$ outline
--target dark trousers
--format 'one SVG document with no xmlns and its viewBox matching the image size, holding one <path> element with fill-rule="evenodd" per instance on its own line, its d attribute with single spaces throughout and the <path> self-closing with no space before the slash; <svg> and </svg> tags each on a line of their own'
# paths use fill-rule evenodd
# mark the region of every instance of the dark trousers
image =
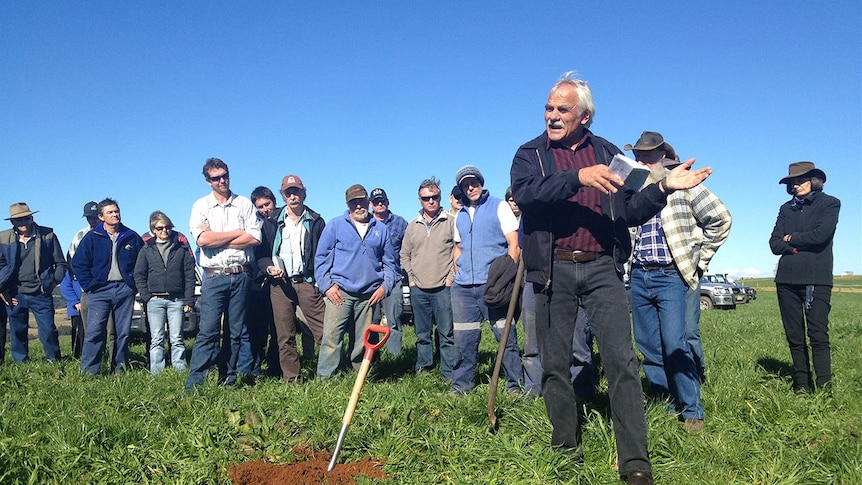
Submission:
<svg viewBox="0 0 862 485">
<path fill-rule="evenodd" d="M 812 390 L 812 381 L 810 372 L 808 346 L 806 342 L 806 329 L 811 349 L 811 354 L 817 387 L 828 385 L 831 380 L 831 354 L 828 330 L 828 318 L 831 307 L 831 286 L 814 285 L 810 295 L 806 285 L 776 284 L 779 307 L 787 340 L 790 350 L 794 370 L 793 379 L 793 387 L 797 390 Z M 806 310 L 807 297 L 811 297 Z"/>
<path fill-rule="evenodd" d="M 631 325 L 625 289 L 611 256 L 601 256 L 597 260 L 586 263 L 554 261 L 552 286 L 542 293 L 540 285 L 534 285 L 536 300 L 536 324 L 540 355 L 543 366 L 542 390 L 548 415 L 553 427 L 551 442 L 552 446 L 575 448 L 581 446 L 581 440 L 577 406 L 571 380 L 572 344 L 577 318 L 579 302 L 585 309 L 598 345 L 605 374 L 608 380 L 611 413 L 619 461 L 619 471 L 622 476 L 636 470 L 651 471 L 647 448 L 647 431 L 637 358 L 633 349 Z"/>
<path fill-rule="evenodd" d="M 70 317 L 71 323 L 71 349 L 73 358 L 80 359 L 81 353 L 83 346 L 85 330 L 85 326 L 81 314 Z"/>
</svg>

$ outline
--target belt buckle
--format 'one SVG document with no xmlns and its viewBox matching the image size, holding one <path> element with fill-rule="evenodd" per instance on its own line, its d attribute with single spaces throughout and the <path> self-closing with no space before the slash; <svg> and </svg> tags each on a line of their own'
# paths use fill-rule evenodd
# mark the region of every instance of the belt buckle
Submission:
<svg viewBox="0 0 862 485">
<path fill-rule="evenodd" d="M 242 265 L 238 263 L 234 263 L 224 268 L 224 273 L 227 274 L 237 274 L 241 273 L 245 270 L 244 269 Z"/>
</svg>

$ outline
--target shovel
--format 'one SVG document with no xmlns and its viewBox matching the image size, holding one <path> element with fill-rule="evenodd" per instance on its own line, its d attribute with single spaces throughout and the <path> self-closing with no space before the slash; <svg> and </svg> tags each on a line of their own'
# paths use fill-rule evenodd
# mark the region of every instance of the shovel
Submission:
<svg viewBox="0 0 862 485">
<path fill-rule="evenodd" d="M 500 340 L 494 368 L 489 386 L 489 393 L 488 397 L 487 410 L 489 421 L 489 431 L 493 433 L 497 430 L 497 417 L 495 413 L 495 407 L 498 383 L 503 357 L 505 350 L 520 292 L 522 278 L 524 270 L 524 263 L 523 258 L 519 258 L 519 262 L 514 283 L 512 294 L 509 304 L 502 334 Z"/>
<path fill-rule="evenodd" d="M 342 421 L 342 425 L 338 436 L 336 446 L 328 466 L 327 471 L 332 471 L 335 465 L 343 444 L 347 430 L 352 420 L 358 401 L 359 397 L 369 370 L 374 353 L 383 346 L 390 336 L 390 328 L 382 325 L 370 325 L 366 330 L 364 336 L 364 343 L 365 351 L 357 377 Z M 373 344 L 368 340 L 372 332 L 384 334 L 377 344 Z"/>
</svg>

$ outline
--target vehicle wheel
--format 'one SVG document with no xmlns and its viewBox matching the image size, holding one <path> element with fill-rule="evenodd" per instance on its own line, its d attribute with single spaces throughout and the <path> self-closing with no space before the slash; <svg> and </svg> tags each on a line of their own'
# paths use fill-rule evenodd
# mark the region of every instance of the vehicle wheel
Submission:
<svg viewBox="0 0 862 485">
<path fill-rule="evenodd" d="M 709 297 L 705 296 L 701 296 L 700 299 L 700 309 L 703 310 L 712 310 L 714 307 L 712 300 Z"/>
</svg>

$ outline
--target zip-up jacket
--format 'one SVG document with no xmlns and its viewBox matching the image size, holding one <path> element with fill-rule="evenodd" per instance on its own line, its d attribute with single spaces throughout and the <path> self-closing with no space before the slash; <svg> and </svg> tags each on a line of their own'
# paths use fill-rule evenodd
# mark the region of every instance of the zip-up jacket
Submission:
<svg viewBox="0 0 862 485">
<path fill-rule="evenodd" d="M 361 238 L 350 216 L 349 211 L 345 211 L 344 215 L 335 218 L 323 229 L 315 257 L 315 275 L 321 292 L 325 292 L 335 284 L 348 293 L 366 295 L 373 292 L 382 285 L 387 295 L 392 291 L 400 277 L 394 249 L 386 225 L 370 217 L 365 238 Z"/>
<path fill-rule="evenodd" d="M 302 258 L 304 270 L 302 275 L 308 283 L 315 283 L 315 256 L 321 236 L 326 224 L 320 214 L 305 206 L 305 211 L 302 216 L 301 222 L 304 228 L 303 251 Z M 286 206 L 279 211 L 274 223 L 262 223 L 261 242 L 255 249 L 255 257 L 257 261 L 259 272 L 263 275 L 268 276 L 266 269 L 273 264 L 273 257 L 278 256 L 281 249 L 282 235 L 288 210 Z M 321 292 L 329 288 L 322 288 Z"/>
<path fill-rule="evenodd" d="M 578 170 L 557 170 L 546 132 L 520 147 L 516 152 L 510 172 L 513 195 L 522 211 L 523 236 L 522 241 L 523 257 L 528 281 L 549 287 L 552 279 L 551 271 L 555 238 L 555 222 L 563 212 L 569 210 L 571 203 L 566 200 L 575 195 L 583 186 L 579 180 Z M 632 251 L 628 227 L 642 225 L 666 205 L 666 195 L 660 191 L 658 184 L 653 184 L 637 192 L 621 186 L 617 192 L 601 196 L 602 217 L 598 224 L 594 223 L 590 228 L 594 232 L 611 231 L 613 247 L 604 249 L 612 254 L 618 272 L 622 274 L 624 264 Z M 622 153 L 617 147 L 603 138 L 590 134 L 597 162 L 608 166 L 614 155 Z"/>
<path fill-rule="evenodd" d="M 40 282 L 43 294 L 50 294 L 55 287 L 61 282 L 69 266 L 63 255 L 60 245 L 52 228 L 40 226 L 33 222 L 33 236 L 30 243 L 34 244 L 36 272 Z M 13 228 L 0 232 L 0 290 L 11 291 L 18 285 L 17 277 L 18 241 L 19 237 Z"/>
<path fill-rule="evenodd" d="M 113 244 L 109 235 L 104 228 L 104 223 L 99 223 L 82 239 L 71 262 L 74 273 L 79 283 L 85 292 L 90 292 L 107 285 L 111 262 Z M 125 283 L 135 290 L 134 270 L 138 254 L 142 248 L 143 242 L 140 236 L 134 231 L 121 224 L 118 228 L 117 251 L 117 263 Z"/>
<path fill-rule="evenodd" d="M 420 215 L 408 224 L 403 240 L 400 254 L 401 266 L 408 276 L 409 284 L 425 290 L 438 288 L 454 281 L 453 251 L 454 245 L 454 218 L 446 211 L 441 209 L 429 228 L 420 210 Z"/>
<path fill-rule="evenodd" d="M 164 260 L 157 246 L 157 238 L 153 237 L 148 239 L 139 253 L 136 262 L 134 276 L 136 285 L 142 301 L 146 302 L 152 297 L 153 293 L 167 293 L 176 298 L 182 297 L 184 305 L 194 306 L 195 272 L 195 261 L 188 248 L 180 241 L 176 232 L 171 230 L 167 261 Z"/>
</svg>

